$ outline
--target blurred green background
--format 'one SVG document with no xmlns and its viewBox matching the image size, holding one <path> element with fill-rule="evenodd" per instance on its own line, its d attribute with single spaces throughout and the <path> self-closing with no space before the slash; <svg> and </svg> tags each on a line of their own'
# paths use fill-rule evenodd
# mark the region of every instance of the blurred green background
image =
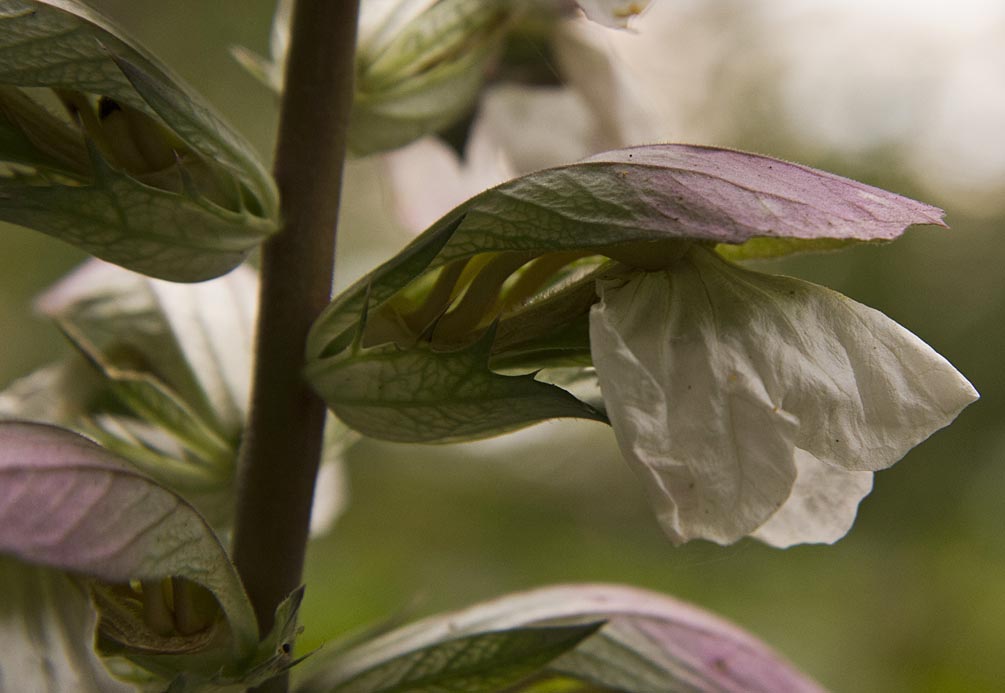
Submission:
<svg viewBox="0 0 1005 693">
<path fill-rule="evenodd" d="M 793 2 L 764 2 L 773 12 L 753 12 L 743 2 L 662 2 L 670 30 L 712 53 L 681 50 L 653 57 L 666 87 L 651 100 L 687 100 L 690 108 L 663 137 L 742 147 L 824 168 L 945 206 L 952 230 L 915 229 L 895 244 L 794 259 L 766 266 L 828 285 L 885 312 L 926 340 L 971 379 L 984 398 L 892 469 L 880 474 L 852 532 L 835 546 L 774 550 L 749 540 L 727 549 L 703 543 L 676 549 L 664 539 L 635 479 L 620 459 L 610 430 L 596 424 L 549 422 L 510 439 L 452 447 L 412 447 L 365 441 L 352 449 L 348 463 L 351 505 L 331 534 L 311 547 L 303 643 L 312 647 L 392 614 L 420 615 L 530 586 L 569 581 L 620 581 L 676 595 L 724 615 L 765 639 L 834 691 L 999 691 L 1005 678 L 1005 481 L 1001 353 L 1005 327 L 1005 238 L 1005 175 L 990 165 L 986 175 L 962 158 L 982 153 L 950 139 L 926 161 L 904 147 L 947 130 L 924 131 L 925 118 L 943 107 L 925 80 L 947 74 L 951 53 L 926 49 L 899 62 L 896 32 L 910 27 L 894 20 L 895 31 L 878 34 L 868 13 L 849 20 L 847 27 L 872 25 L 873 31 L 840 34 L 822 74 L 849 76 L 857 60 L 890 79 L 838 104 L 832 91 L 779 90 L 785 79 L 812 79 L 805 48 L 768 52 L 773 22 L 792 22 L 783 10 Z M 277 111 L 275 99 L 228 56 L 232 43 L 267 52 L 271 0 L 104 0 L 93 4 L 118 21 L 207 96 L 269 159 Z M 0 229 L 0 334 L 3 338 L 0 385 L 65 351 L 55 330 L 31 315 L 29 298 L 83 258 L 79 253 L 40 234 L 6 226 Z M 339 284 L 344 284 L 408 240 L 391 222 L 390 202 L 378 162 L 354 162 L 351 167 L 340 247 Z M 1005 92 L 1005 54 L 999 48 L 984 79 L 950 91 L 959 126 L 986 118 L 986 90 Z M 966 55 L 982 50 L 979 41 L 1005 43 L 1005 18 L 985 2 L 987 17 L 977 16 L 959 36 Z M 872 138 L 894 114 L 909 124 L 897 137 Z M 840 147 L 820 125 L 830 118 L 852 132 Z M 980 140 L 990 155 L 1005 153 L 1005 134 Z M 948 171 L 965 170 L 972 178 L 937 178 Z M 784 107 L 804 95 L 803 112 Z M 824 17 L 811 20 L 817 31 L 828 32 Z"/>
</svg>

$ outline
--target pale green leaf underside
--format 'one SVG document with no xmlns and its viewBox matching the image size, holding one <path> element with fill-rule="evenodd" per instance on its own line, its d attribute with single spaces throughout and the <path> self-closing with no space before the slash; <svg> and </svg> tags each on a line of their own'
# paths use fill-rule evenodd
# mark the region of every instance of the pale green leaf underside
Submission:
<svg viewBox="0 0 1005 693">
<path fill-rule="evenodd" d="M 300 689 L 300 693 L 459 693 L 491 693 L 502 690 L 537 672 L 550 661 L 571 649 L 602 627 L 602 622 L 579 625 L 524 628 L 480 633 L 442 642 L 392 658 L 356 675 L 344 682 L 309 682 Z"/>
<path fill-rule="evenodd" d="M 250 249 L 267 237 L 275 227 L 274 223 L 246 212 L 232 212 L 204 198 L 174 193 L 148 186 L 129 176 L 105 167 L 102 175 L 88 185 L 41 185 L 16 179 L 0 179 L 0 219 L 38 230 L 72 244 L 97 257 L 144 274 L 176 281 L 195 281 L 223 274 L 242 262 Z"/>
<path fill-rule="evenodd" d="M 182 169 L 192 163 L 179 163 L 176 171 L 165 171 L 171 190 L 145 184 L 107 163 L 93 146 L 90 154 L 92 173 L 84 183 L 34 172 L 0 178 L 0 219 L 39 230 L 78 246 L 94 255 L 136 271 L 174 281 L 199 281 L 223 274 L 241 262 L 249 252 L 277 228 L 278 203 L 274 185 L 250 146 L 207 105 L 146 52 L 135 46 L 88 8 L 72 0 L 0 0 L 0 84 L 22 87 L 46 87 L 106 97 L 144 113 L 169 129 L 197 155 L 221 172 L 222 193 L 236 201 L 234 209 L 225 209 L 199 193 L 196 182 Z M 23 148 L 24 140 L 11 140 Z M 24 159 L 12 151 L 13 160 Z"/>
<path fill-rule="evenodd" d="M 533 376 L 502 376 L 488 370 L 484 341 L 462 351 L 438 353 L 422 347 L 402 351 L 393 346 L 378 347 L 311 364 L 306 375 L 335 414 L 350 427 L 372 437 L 403 442 L 448 443 L 496 435 L 548 418 L 571 417 L 605 420 L 601 414 L 558 387 L 534 380 Z"/>
<path fill-rule="evenodd" d="M 366 93 L 357 92 L 352 108 L 348 141 L 351 152 L 358 156 L 389 150 L 405 145 L 424 135 L 441 130 L 452 124 L 472 108 L 483 82 L 484 66 L 494 47 L 490 43 L 480 49 L 461 54 L 457 60 L 444 63 L 389 89 Z"/>
<path fill-rule="evenodd" d="M 102 374 L 107 380 L 113 393 L 138 416 L 147 423 L 154 425 L 169 433 L 204 460 L 224 464 L 233 456 L 234 452 L 229 442 L 220 436 L 211 423 L 207 422 L 167 385 L 150 373 L 116 367 L 103 354 L 69 323 L 64 322 L 62 326 L 66 335 L 80 351 Z"/>
<path fill-rule="evenodd" d="M 111 97 L 161 120 L 190 146 L 207 158 L 224 164 L 243 179 L 255 193 L 266 212 L 274 213 L 277 203 L 274 185 L 250 145 L 227 125 L 211 106 L 189 88 L 168 69 L 103 17 L 76 0 L 0 0 L 0 83 L 28 86 L 64 87 Z"/>
</svg>

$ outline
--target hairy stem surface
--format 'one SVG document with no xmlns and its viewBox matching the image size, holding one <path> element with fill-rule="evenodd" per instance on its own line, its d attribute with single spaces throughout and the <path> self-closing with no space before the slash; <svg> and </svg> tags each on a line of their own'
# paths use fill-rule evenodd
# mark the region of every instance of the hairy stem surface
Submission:
<svg viewBox="0 0 1005 693">
<path fill-rule="evenodd" d="M 255 349 L 256 357 L 250 414 L 240 455 L 234 560 L 253 604 L 263 636 L 272 627 L 276 605 L 300 584 L 325 414 L 324 405 L 301 378 L 306 336 L 310 325 L 330 299 L 337 222 L 346 145 L 346 132 L 353 91 L 354 57 L 358 0 L 298 0 L 293 13 L 292 38 L 282 102 L 275 167 L 284 221 L 283 229 L 263 246 L 259 314 Z M 285 680 L 277 680 L 268 690 L 285 690 Z"/>
</svg>

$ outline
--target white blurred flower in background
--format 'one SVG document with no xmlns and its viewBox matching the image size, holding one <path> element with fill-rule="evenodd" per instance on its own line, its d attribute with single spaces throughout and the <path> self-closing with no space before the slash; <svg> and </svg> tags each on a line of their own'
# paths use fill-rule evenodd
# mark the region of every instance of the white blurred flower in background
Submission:
<svg viewBox="0 0 1005 693">
<path fill-rule="evenodd" d="M 1005 4 L 992 0 L 960 0 L 956 2 L 892 0 L 877 3 L 864 0 L 828 0 L 811 4 L 791 1 L 757 4 L 772 39 L 762 42 L 785 66 L 781 81 L 783 109 L 800 140 L 806 145 L 855 153 L 891 148 L 916 181 L 939 201 L 951 200 L 979 211 L 993 212 L 1005 209 L 1005 139 L 1001 133 L 1005 117 Z"/>
<path fill-rule="evenodd" d="M 956 3 L 846 0 L 705 3 L 689 0 L 663 1 L 632 20 L 632 31 L 615 30 L 581 18 L 562 20 L 555 36 L 555 66 L 566 86 L 493 85 L 484 96 L 478 115 L 516 173 L 569 162 L 608 148 L 665 141 L 753 146 L 796 148 L 827 160 L 877 158 L 908 174 L 936 204 L 951 202 L 974 213 L 991 214 L 1005 210 L 1005 137 L 1000 126 L 1005 120 L 1005 4 L 991 0 L 961 0 Z"/>
</svg>

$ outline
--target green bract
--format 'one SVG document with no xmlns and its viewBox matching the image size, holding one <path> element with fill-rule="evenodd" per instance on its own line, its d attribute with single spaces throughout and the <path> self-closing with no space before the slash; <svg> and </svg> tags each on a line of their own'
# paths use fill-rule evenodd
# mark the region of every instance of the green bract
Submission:
<svg viewBox="0 0 1005 693">
<path fill-rule="evenodd" d="M 581 624 L 514 628 L 505 630 L 482 632 L 436 643 L 392 658 L 337 684 L 319 689 L 333 693 L 394 693 L 402 691 L 493 691 L 506 690 L 540 670 L 551 661 L 575 647 L 598 630 L 603 622 Z M 309 683 L 300 693 L 314 690 Z"/>
<path fill-rule="evenodd" d="M 489 332 L 483 340 L 468 348 L 439 353 L 423 344 L 407 351 L 388 345 L 347 353 L 344 358 L 334 358 L 307 372 L 315 386 L 341 420 L 356 430 L 385 439 L 406 442 L 455 442 L 503 433 L 547 418 L 574 417 L 603 420 L 602 414 L 559 387 L 538 381 L 529 375 L 507 377 L 492 372 L 487 365 L 493 333 Z"/>
<path fill-rule="evenodd" d="M 895 194 L 803 166 L 743 152 L 685 145 L 657 145 L 606 152 L 572 165 L 538 171 L 490 189 L 455 208 L 395 256 L 338 296 L 314 324 L 307 345 L 307 376 L 337 414 L 361 432 L 378 437 L 429 442 L 456 439 L 444 426 L 452 417 L 456 428 L 479 436 L 557 415 L 603 418 L 591 407 L 552 413 L 534 408 L 531 397 L 507 403 L 506 416 L 484 409 L 474 425 L 456 401 L 456 362 L 465 361 L 465 378 L 477 383 L 472 367 L 482 368 L 482 379 L 516 384 L 515 377 L 491 372 L 503 368 L 528 373 L 546 366 L 590 365 L 587 314 L 597 299 L 593 281 L 617 270 L 607 259 L 646 269 L 667 268 L 696 243 L 737 255 L 814 249 L 822 244 L 893 239 L 913 223 L 941 224 L 941 210 Z M 462 354 L 476 343 L 480 361 Z M 400 428 L 403 415 L 411 422 Z"/>
<path fill-rule="evenodd" d="M 235 569 L 221 544 L 203 518 L 187 503 L 90 441 L 68 431 L 39 424 L 0 422 L 0 474 L 5 500 L 0 506 L 0 552 L 12 554 L 22 560 L 90 576 L 112 585 L 138 580 L 146 582 L 142 595 L 136 595 L 129 601 L 155 609 L 161 579 L 184 578 L 211 591 L 227 619 L 234 650 L 240 658 L 251 656 L 258 640 L 258 625 Z M 134 611 L 117 589 L 106 592 L 108 602 L 124 605 L 109 621 L 110 635 L 125 645 L 151 645 L 156 638 L 167 638 L 178 629 L 180 637 L 189 639 L 204 631 L 212 639 L 212 612 L 203 626 L 188 634 L 176 621 L 161 631 Z M 74 503 L 61 503 L 66 496 L 74 499 Z"/>
<path fill-rule="evenodd" d="M 17 381 L 0 393 L 0 418 L 32 419 L 67 427 L 88 435 L 196 506 L 216 529 L 232 522 L 234 469 L 248 393 L 251 358 L 249 345 L 255 317 L 256 276 L 245 266 L 214 281 L 183 285 L 146 278 L 93 259 L 49 290 L 37 302 L 39 310 L 54 320 L 84 359 L 69 357 Z"/>
<path fill-rule="evenodd" d="M 184 285 L 149 278 L 92 259 L 45 292 L 36 302 L 37 310 L 53 320 L 78 351 L 14 382 L 0 392 L 0 419 L 32 420 L 66 427 L 91 437 L 194 505 L 216 529 L 226 535 L 233 521 L 234 481 L 238 445 L 243 431 L 250 385 L 251 343 L 256 313 L 257 277 L 246 265 L 212 281 Z M 320 479 L 311 529 L 327 527 L 340 510 L 345 493 L 337 471 L 342 453 L 356 438 L 342 425 L 331 419 L 325 429 L 324 459 L 325 473 Z"/>
<path fill-rule="evenodd" d="M 99 615 L 97 646 L 102 655 L 119 657 L 114 671 L 124 679 L 174 691 L 244 690 L 278 674 L 294 663 L 290 653 L 298 630 L 296 621 L 303 590 L 295 592 L 277 609 L 274 629 L 259 642 L 258 624 L 238 575 L 217 535 L 193 506 L 117 456 L 75 433 L 48 425 L 0 421 L 0 555 L 0 577 L 0 584 L 25 612 L 28 622 L 21 625 L 0 607 L 0 636 L 10 633 L 38 647 L 36 627 L 60 624 L 74 636 L 63 641 L 64 651 L 44 649 L 53 662 L 47 666 L 35 650 L 28 657 L 20 645 L 7 647 L 4 662 L 17 662 L 12 670 L 3 669 L 5 686 L 19 684 L 16 690 L 39 690 L 40 680 L 56 686 L 47 690 L 117 691 L 92 653 L 94 622 L 91 600 Z M 28 596 L 38 583 L 37 598 L 21 600 L 18 595 Z"/>
<path fill-rule="evenodd" d="M 487 69 L 511 24 L 523 9 L 524 0 L 392 0 L 388 2 L 364 2 L 361 7 L 356 64 L 355 95 L 348 135 L 349 152 L 360 156 L 401 147 L 425 135 L 445 129 L 474 109 Z M 292 6 L 290 0 L 279 1 L 272 32 L 270 60 L 242 48 L 234 49 L 235 56 L 250 71 L 274 91 L 282 91 Z"/>
<path fill-rule="evenodd" d="M 626 693 L 651 693 L 655 691 L 743 691 L 747 693 L 820 693 L 822 689 L 768 647 L 731 624 L 689 604 L 643 590 L 616 585 L 588 584 L 552 586 L 501 597 L 456 612 L 434 616 L 395 630 L 367 642 L 341 656 L 320 652 L 312 663 L 317 670 L 298 691 L 302 693 L 373 691 L 510 691 L 522 693 L 547 693 L 551 691 L 618 691 Z M 449 678 L 451 671 L 492 667 L 506 670 L 524 673 L 504 688 L 489 680 L 456 681 Z M 537 640 L 542 650 L 535 660 L 527 648 Z M 429 673 L 429 687 L 423 687 L 419 672 Z M 379 684 L 369 688 L 355 688 L 354 681 Z"/>
<path fill-rule="evenodd" d="M 419 14 L 414 14 L 415 3 L 401 3 L 371 25 L 370 33 L 361 35 L 357 59 L 356 92 L 350 124 L 349 148 L 358 155 L 397 148 L 427 134 L 446 128 L 472 109 L 483 82 L 486 66 L 496 51 L 505 32 L 522 2 L 511 0 L 442 0 L 434 3 L 419 3 L 428 6 Z"/>
<path fill-rule="evenodd" d="M 36 229 L 73 244 L 94 255 L 145 274 L 177 281 L 199 281 L 223 274 L 241 262 L 247 253 L 277 228 L 278 206 L 274 184 L 248 145 L 213 110 L 152 57 L 126 39 L 93 11 L 72 0 L 0 0 L 0 161 L 6 162 L 0 182 L 0 219 Z"/>
</svg>

